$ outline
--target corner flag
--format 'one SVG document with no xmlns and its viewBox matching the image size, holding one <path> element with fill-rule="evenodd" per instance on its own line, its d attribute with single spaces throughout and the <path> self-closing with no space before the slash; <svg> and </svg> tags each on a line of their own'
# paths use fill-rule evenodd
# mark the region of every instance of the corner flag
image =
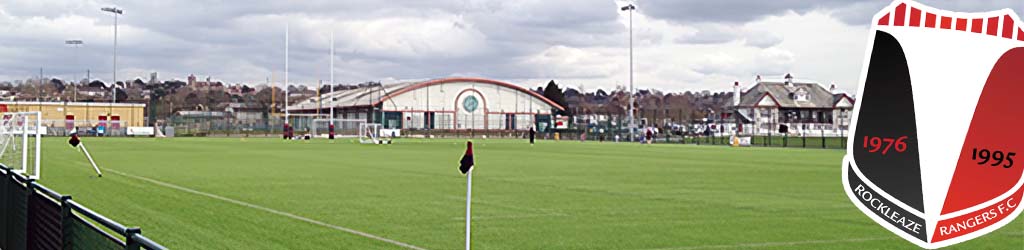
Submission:
<svg viewBox="0 0 1024 250">
<path fill-rule="evenodd" d="M 472 168 L 474 164 L 472 142 L 467 141 L 467 148 L 465 153 L 460 162 L 460 164 L 459 171 L 463 174 L 467 174 Z"/>
<path fill-rule="evenodd" d="M 102 173 L 91 156 L 86 147 L 81 141 L 77 135 L 77 133 L 72 133 L 68 142 L 72 147 L 80 149 L 84 154 L 91 164 L 99 177 L 102 177 Z"/>
<path fill-rule="evenodd" d="M 70 138 L 68 142 L 72 147 L 78 147 L 78 146 L 81 142 L 76 133 L 73 133 Z"/>
<path fill-rule="evenodd" d="M 471 202 L 472 172 L 472 168 L 474 164 L 473 156 L 472 143 L 471 141 L 467 141 L 467 148 L 464 155 L 460 161 L 459 171 L 467 177 L 466 202 L 466 228 L 465 230 L 466 238 L 465 242 L 466 246 L 465 250 L 470 250 L 471 242 L 470 244 L 471 207 Z"/>
</svg>

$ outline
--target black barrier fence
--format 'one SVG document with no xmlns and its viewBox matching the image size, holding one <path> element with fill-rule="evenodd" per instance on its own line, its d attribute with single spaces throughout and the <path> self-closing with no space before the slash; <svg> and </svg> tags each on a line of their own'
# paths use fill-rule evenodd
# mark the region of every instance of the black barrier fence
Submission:
<svg viewBox="0 0 1024 250">
<path fill-rule="evenodd" d="M 771 135 L 741 136 L 750 138 L 750 146 L 757 147 L 815 148 L 822 149 L 846 149 L 847 137 L 810 135 L 792 135 Z M 733 145 L 732 137 L 726 134 L 692 135 L 684 136 L 661 133 L 654 136 L 651 142 L 658 143 L 685 144 L 704 145 Z M 557 138 L 562 141 L 588 141 L 621 142 L 626 143 L 630 142 L 629 134 L 601 133 L 583 133 L 579 131 L 563 130 L 558 132 Z M 537 135 L 539 139 L 555 139 L 554 132 Z M 632 142 L 638 143 L 646 139 L 638 134 L 633 138 Z"/>
<path fill-rule="evenodd" d="M 62 195 L 36 182 L 12 171 L 5 166 L 0 165 L 1 176 L 0 185 L 0 249 L 11 250 L 39 249 L 43 250 L 52 249 L 118 249 L 137 250 L 142 249 L 157 250 L 166 248 L 142 235 L 140 228 L 128 228 L 73 201 L 70 196 Z"/>
</svg>

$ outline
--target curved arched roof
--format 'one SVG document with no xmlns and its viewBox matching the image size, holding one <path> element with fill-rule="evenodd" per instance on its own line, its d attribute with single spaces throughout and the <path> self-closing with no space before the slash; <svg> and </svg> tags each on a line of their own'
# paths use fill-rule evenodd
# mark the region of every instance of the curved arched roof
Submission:
<svg viewBox="0 0 1024 250">
<path fill-rule="evenodd" d="M 431 80 L 417 83 L 401 88 L 386 95 L 378 101 L 373 104 L 377 105 L 394 97 L 410 91 L 429 86 L 438 85 L 449 83 L 455 83 L 468 82 L 489 84 L 493 84 L 512 89 L 528 94 L 543 101 L 548 104 L 560 110 L 565 110 L 565 108 L 551 100 L 537 93 L 530 90 L 514 84 L 494 80 L 478 78 L 471 78 L 462 77 L 458 78 L 447 78 Z"/>
<path fill-rule="evenodd" d="M 296 111 L 309 110 L 315 110 L 321 107 L 325 108 L 334 107 L 352 107 L 361 106 L 378 105 L 392 98 L 414 90 L 430 86 L 452 83 L 462 83 L 466 82 L 475 83 L 492 84 L 516 90 L 527 94 L 539 99 L 552 106 L 560 110 L 566 110 L 562 106 L 539 94 L 530 90 L 517 85 L 500 81 L 487 79 L 477 78 L 460 77 L 458 78 L 447 78 L 424 81 L 395 83 L 391 84 L 368 86 L 353 89 L 336 91 L 322 95 L 323 100 L 322 105 L 318 105 L 316 97 L 305 100 L 288 107 L 288 110 Z"/>
</svg>

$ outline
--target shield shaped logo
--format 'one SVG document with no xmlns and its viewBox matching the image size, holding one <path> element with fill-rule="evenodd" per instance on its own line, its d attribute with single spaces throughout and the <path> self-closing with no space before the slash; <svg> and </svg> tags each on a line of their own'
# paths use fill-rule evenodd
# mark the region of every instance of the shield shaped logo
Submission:
<svg viewBox="0 0 1024 250">
<path fill-rule="evenodd" d="M 847 152 L 843 162 L 843 187 L 851 200 L 862 212 L 888 230 L 921 247 L 931 249 L 948 246 L 983 236 L 1013 221 L 1021 212 L 1024 165 L 1024 132 L 1020 130 L 1020 117 L 1024 117 L 1024 100 L 1016 95 L 1024 92 L 1024 31 L 1020 18 L 1009 9 L 983 13 L 962 13 L 936 9 L 910 0 L 897 0 L 875 16 L 858 91 Z"/>
</svg>

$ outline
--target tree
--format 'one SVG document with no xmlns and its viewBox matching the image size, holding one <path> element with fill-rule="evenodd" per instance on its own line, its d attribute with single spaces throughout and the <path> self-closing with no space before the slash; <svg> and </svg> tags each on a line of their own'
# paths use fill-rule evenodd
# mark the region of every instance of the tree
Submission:
<svg viewBox="0 0 1024 250">
<path fill-rule="evenodd" d="M 122 102 L 127 102 L 128 100 L 128 95 L 123 88 L 119 88 L 115 91 L 117 99 L 118 100 Z"/>
<path fill-rule="evenodd" d="M 88 87 L 97 88 L 107 88 L 106 84 L 103 82 L 98 80 L 94 80 L 88 84 Z"/>
<path fill-rule="evenodd" d="M 62 80 L 58 79 L 51 79 L 51 81 L 50 82 L 53 87 L 58 93 L 62 92 L 66 89 L 66 85 L 65 84 Z"/>
<path fill-rule="evenodd" d="M 554 80 L 551 80 L 543 90 L 543 96 L 548 99 L 563 107 L 568 108 L 563 91 L 557 85 Z"/>
</svg>

